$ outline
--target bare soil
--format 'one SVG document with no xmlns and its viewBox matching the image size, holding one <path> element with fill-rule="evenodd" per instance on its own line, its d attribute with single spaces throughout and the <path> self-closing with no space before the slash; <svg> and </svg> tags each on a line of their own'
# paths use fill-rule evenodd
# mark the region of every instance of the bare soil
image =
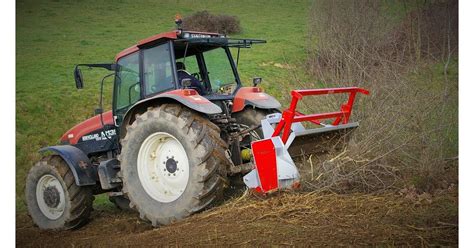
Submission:
<svg viewBox="0 0 474 248">
<path fill-rule="evenodd" d="M 90 223 L 76 230 L 59 232 L 43 231 L 34 226 L 29 217 L 23 213 L 17 215 L 16 240 L 17 247 L 92 247 L 115 246 L 258 246 L 266 245 L 301 246 L 388 246 L 426 246 L 431 245 L 458 246 L 458 198 L 456 189 L 434 195 L 392 194 L 374 195 L 351 194 L 347 195 L 306 193 L 308 192 L 282 193 L 264 199 L 249 195 L 227 201 L 225 204 L 169 225 L 153 229 L 150 224 L 140 221 L 135 212 L 122 212 L 111 209 L 96 209 L 93 213 Z"/>
</svg>

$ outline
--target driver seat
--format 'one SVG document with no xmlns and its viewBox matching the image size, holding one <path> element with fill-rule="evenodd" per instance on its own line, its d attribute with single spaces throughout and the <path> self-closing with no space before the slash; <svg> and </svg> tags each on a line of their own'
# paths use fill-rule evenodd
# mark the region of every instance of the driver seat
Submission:
<svg viewBox="0 0 474 248">
<path fill-rule="evenodd" d="M 195 89 L 198 93 L 199 95 L 203 95 L 203 94 L 205 90 L 202 86 L 201 82 L 195 77 L 190 74 L 190 73 L 186 71 L 185 64 L 182 62 L 176 62 L 176 64 L 178 79 L 180 86 L 183 79 L 189 79 L 191 80 L 191 84 L 190 88 Z"/>
</svg>

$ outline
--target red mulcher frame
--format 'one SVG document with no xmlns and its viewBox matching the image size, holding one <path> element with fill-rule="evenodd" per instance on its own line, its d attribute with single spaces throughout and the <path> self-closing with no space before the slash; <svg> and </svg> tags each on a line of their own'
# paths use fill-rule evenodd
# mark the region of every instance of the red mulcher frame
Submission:
<svg viewBox="0 0 474 248">
<path fill-rule="evenodd" d="M 291 91 L 292 100 L 289 108 L 283 111 L 282 119 L 278 124 L 272 136 L 273 137 L 280 135 L 280 134 L 283 129 L 282 140 L 285 145 L 290 134 L 291 126 L 294 123 L 298 122 L 309 121 L 315 124 L 321 125 L 320 120 L 336 118 L 331 125 L 337 126 L 341 123 L 346 124 L 348 123 L 352 110 L 356 95 L 358 92 L 369 96 L 369 91 L 358 87 L 346 87 L 344 88 L 309 89 L 297 90 Z M 337 94 L 339 93 L 349 93 L 349 97 L 347 102 L 341 105 L 340 111 L 306 115 L 296 111 L 297 103 L 305 96 L 333 94 Z"/>
</svg>

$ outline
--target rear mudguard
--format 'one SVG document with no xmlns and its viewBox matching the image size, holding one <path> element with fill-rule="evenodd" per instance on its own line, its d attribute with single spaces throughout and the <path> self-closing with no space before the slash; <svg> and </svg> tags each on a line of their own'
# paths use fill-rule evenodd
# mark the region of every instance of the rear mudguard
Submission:
<svg viewBox="0 0 474 248">
<path fill-rule="evenodd" d="M 141 100 L 136 103 L 127 111 L 126 116 L 139 106 L 145 103 L 155 100 L 159 100 L 172 99 L 184 105 L 189 108 L 201 113 L 208 114 L 217 114 L 222 112 L 221 108 L 198 94 L 196 90 L 190 89 L 179 89 L 164 93 L 148 98 Z"/>
<path fill-rule="evenodd" d="M 221 108 L 207 99 L 199 95 L 196 90 L 190 89 L 179 89 L 175 90 L 156 95 L 152 97 L 141 100 L 134 104 L 126 113 L 121 124 L 120 133 L 121 138 L 123 138 L 126 131 L 125 127 L 130 123 L 133 116 L 137 113 L 141 113 L 146 111 L 147 107 L 151 105 L 159 104 L 164 103 L 177 102 L 182 104 L 187 107 L 200 113 L 211 115 L 212 114 L 217 114 L 222 112 Z"/>
<path fill-rule="evenodd" d="M 187 107 L 201 113 L 208 114 L 217 114 L 222 112 L 222 109 L 217 105 L 211 102 L 207 99 L 200 95 L 195 90 L 191 89 L 179 89 L 160 94 L 152 98 L 155 99 L 166 98 L 170 98 L 175 100 L 181 103 Z"/>
<path fill-rule="evenodd" d="M 98 180 L 97 169 L 91 163 L 88 157 L 79 149 L 73 146 L 69 145 L 62 145 L 58 146 L 53 146 L 42 148 L 40 152 L 50 151 L 60 156 L 67 164 L 71 170 L 73 174 L 75 181 L 76 185 L 80 186 L 95 185 Z"/>
<path fill-rule="evenodd" d="M 262 88 L 256 87 L 241 87 L 235 95 L 232 110 L 233 113 L 241 111 L 247 106 L 250 106 L 262 109 L 280 109 L 281 105 L 275 98 L 263 92 Z"/>
</svg>

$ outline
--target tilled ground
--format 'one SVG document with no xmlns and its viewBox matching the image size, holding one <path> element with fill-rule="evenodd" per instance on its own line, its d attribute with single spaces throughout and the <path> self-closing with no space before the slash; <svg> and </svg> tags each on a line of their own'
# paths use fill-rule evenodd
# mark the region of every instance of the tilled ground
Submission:
<svg viewBox="0 0 474 248">
<path fill-rule="evenodd" d="M 408 197 L 394 194 L 372 195 L 364 195 L 356 194 L 346 195 L 303 193 L 285 193 L 260 200 L 254 196 L 247 196 L 231 200 L 221 206 L 193 216 L 173 224 L 153 229 L 149 224 L 139 221 L 137 214 L 130 212 L 119 212 L 111 209 L 94 211 L 90 223 L 78 230 L 58 232 L 40 231 L 25 213 L 17 215 L 16 240 L 17 247 L 80 247 L 129 246 L 245 246 L 279 245 L 288 246 L 370 246 L 374 245 L 393 246 L 418 246 L 437 245 L 458 246 L 458 203 L 457 192 L 452 191 L 439 194 L 433 197 Z"/>
</svg>

